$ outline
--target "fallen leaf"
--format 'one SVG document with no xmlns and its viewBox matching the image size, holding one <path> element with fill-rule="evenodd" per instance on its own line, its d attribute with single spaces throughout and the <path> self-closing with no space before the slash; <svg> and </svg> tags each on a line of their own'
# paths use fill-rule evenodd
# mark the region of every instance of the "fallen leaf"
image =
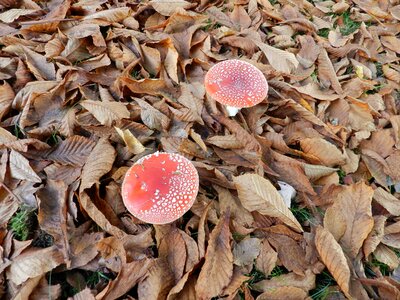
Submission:
<svg viewBox="0 0 400 300">
<path fill-rule="evenodd" d="M 164 299 L 167 297 L 168 293 L 173 286 L 174 280 L 174 276 L 171 271 L 165 258 L 157 258 L 148 270 L 147 274 L 145 279 L 139 282 L 138 289 L 138 297 L 141 299 L 147 299 L 151 300 Z"/>
<path fill-rule="evenodd" d="M 179 8 L 181 8 L 186 9 L 191 7 L 192 3 L 182 0 L 153 0 L 148 3 L 154 8 L 155 12 L 156 11 L 162 15 L 166 16 L 170 16 Z"/>
<path fill-rule="evenodd" d="M 29 163 L 29 160 L 19 153 L 17 151 L 11 150 L 9 160 L 11 176 L 14 178 L 24 180 L 28 180 L 28 181 L 40 183 L 42 181 L 41 179 L 32 168 Z"/>
<path fill-rule="evenodd" d="M 237 244 L 234 245 L 232 253 L 233 253 L 234 260 L 234 264 L 240 266 L 245 266 L 253 263 L 254 259 L 259 256 L 260 250 L 261 241 L 259 239 L 255 238 L 245 238 Z"/>
<path fill-rule="evenodd" d="M 132 134 L 130 130 L 127 129 L 123 130 L 117 127 L 114 128 L 123 140 L 131 153 L 136 155 L 142 153 L 146 149 L 136 137 Z"/>
<path fill-rule="evenodd" d="M 343 246 L 345 252 L 351 257 L 356 257 L 364 241 L 367 237 L 373 227 L 373 221 L 371 209 L 371 203 L 373 195 L 373 189 L 362 182 L 360 182 L 346 187 L 342 192 L 337 195 L 337 199 L 332 206 L 328 208 L 326 213 L 331 215 L 333 219 L 338 219 L 335 225 L 335 228 L 343 228 L 343 235 L 339 236 L 334 236 L 339 238 L 338 242 Z M 335 233 L 338 230 L 334 230 Z"/>
<path fill-rule="evenodd" d="M 89 155 L 85 164 L 82 170 L 82 181 L 80 187 L 80 192 L 84 191 L 85 189 L 90 188 L 93 184 L 98 183 L 100 178 L 104 175 L 110 171 L 116 155 L 115 149 L 112 147 L 108 141 L 104 139 L 100 139 L 95 146 Z"/>
<path fill-rule="evenodd" d="M 230 244 L 231 238 L 231 234 L 229 230 L 229 225 L 230 215 L 227 211 L 220 219 L 217 225 L 210 234 L 209 242 L 205 256 L 205 262 L 201 270 L 195 287 L 196 293 L 199 299 L 208 299 L 219 295 L 229 283 L 233 274 L 233 256 Z"/>
<path fill-rule="evenodd" d="M 84 165 L 88 157 L 92 151 L 95 145 L 94 141 L 93 141 L 81 136 L 73 136 L 66 139 L 59 144 L 56 149 L 51 152 L 48 156 L 48 159 L 61 164 L 65 165 L 80 166 Z"/>
<path fill-rule="evenodd" d="M 395 216 L 399 216 L 400 214 L 400 200 L 380 187 L 378 187 L 378 188 L 374 190 L 373 199 L 381 205 L 390 213 Z"/>
<path fill-rule="evenodd" d="M 69 245 L 67 231 L 67 208 L 66 204 L 67 198 L 67 186 L 62 181 L 54 181 L 48 180 L 46 186 L 37 192 L 37 196 L 39 199 L 39 209 L 38 220 L 40 228 L 49 234 L 53 236 L 55 245 L 57 245 L 59 250 L 64 255 L 64 261 L 67 265 L 67 268 L 70 264 L 69 257 Z"/>
<path fill-rule="evenodd" d="M 94 115 L 97 120 L 103 125 L 107 126 L 111 126 L 113 122 L 125 118 L 129 118 L 130 114 L 126 107 L 123 103 L 117 102 L 105 102 L 89 100 L 85 100 L 81 102 L 81 105 Z"/>
<path fill-rule="evenodd" d="M 255 264 L 257 269 L 261 271 L 267 276 L 269 276 L 274 268 L 275 268 L 277 264 L 278 256 L 274 249 L 271 247 L 267 239 L 263 239 L 261 244 L 259 256 L 256 259 Z"/>
<path fill-rule="evenodd" d="M 255 174 L 246 174 L 234 178 L 234 182 L 237 189 L 239 198 L 241 201 L 243 206 L 250 212 L 255 211 L 267 216 L 276 217 L 289 226 L 299 232 L 303 232 L 303 229 L 292 213 L 285 204 L 281 196 L 276 189 L 267 179 Z"/>
<path fill-rule="evenodd" d="M 26 281 L 27 279 L 36 277 L 44 274 L 63 263 L 64 263 L 63 255 L 57 248 L 57 246 L 53 246 L 48 248 L 36 249 L 29 249 L 25 251 L 21 254 L 14 258 L 7 272 L 7 277 L 13 282 L 18 285 Z"/>
<path fill-rule="evenodd" d="M 289 52 L 278 49 L 261 42 L 257 41 L 253 41 L 263 52 L 267 58 L 272 67 L 281 72 L 289 74 L 291 73 L 298 67 L 299 63 L 294 54 Z"/>
<path fill-rule="evenodd" d="M 267 291 L 259 295 L 256 299 L 257 300 L 278 300 L 282 299 L 293 300 L 298 300 L 302 299 L 303 300 L 307 299 L 307 297 L 308 293 L 302 289 L 295 287 L 286 286 L 284 287 L 279 287 L 271 288 Z"/>
<path fill-rule="evenodd" d="M 316 230 L 315 242 L 316 248 L 320 257 L 322 261 L 327 267 L 329 271 L 335 279 L 338 284 L 347 297 L 351 299 L 350 292 L 350 270 L 346 258 L 340 245 L 336 241 L 330 232 L 319 225 Z"/>
<path fill-rule="evenodd" d="M 323 139 L 317 138 L 307 138 L 300 141 L 301 148 L 306 154 L 311 155 L 317 158 L 320 162 L 320 164 L 325 165 L 330 167 L 338 165 L 341 165 L 345 163 L 345 157 L 343 153 L 334 145 Z"/>
</svg>

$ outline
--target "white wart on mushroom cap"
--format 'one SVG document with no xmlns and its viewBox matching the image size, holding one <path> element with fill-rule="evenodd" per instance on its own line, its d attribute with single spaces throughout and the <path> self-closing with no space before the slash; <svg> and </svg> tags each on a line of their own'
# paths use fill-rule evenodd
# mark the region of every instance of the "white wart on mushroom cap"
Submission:
<svg viewBox="0 0 400 300">
<path fill-rule="evenodd" d="M 173 222 L 185 214 L 191 207 L 197 195 L 199 186 L 199 179 L 197 171 L 192 163 L 184 157 L 178 154 L 156 152 L 156 153 L 146 156 L 137 161 L 128 171 L 125 176 L 122 186 L 122 197 L 125 205 L 129 212 L 139 219 L 147 223 L 158 224 L 165 224 Z"/>
<path fill-rule="evenodd" d="M 208 94 L 215 100 L 225 105 L 238 108 L 249 107 L 253 106 L 261 102 L 266 98 L 268 91 L 268 84 L 262 72 L 251 64 L 240 60 L 233 59 L 220 62 L 214 65 L 207 73 L 205 77 L 205 87 Z"/>
</svg>

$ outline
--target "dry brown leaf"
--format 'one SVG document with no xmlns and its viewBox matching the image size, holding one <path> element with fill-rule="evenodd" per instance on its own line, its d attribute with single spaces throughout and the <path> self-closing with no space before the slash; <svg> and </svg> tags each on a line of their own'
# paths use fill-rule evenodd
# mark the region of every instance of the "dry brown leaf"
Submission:
<svg viewBox="0 0 400 300">
<path fill-rule="evenodd" d="M 366 258 L 373 252 L 374 252 L 376 248 L 381 242 L 384 236 L 384 230 L 385 224 L 387 217 L 379 215 L 378 216 L 374 216 L 374 226 L 370 233 L 366 239 L 363 246 L 363 251 Z"/>
<path fill-rule="evenodd" d="M 0 87 L 0 119 L 1 121 L 2 117 L 8 113 L 11 107 L 12 102 L 15 96 L 14 90 L 12 88 L 7 82 L 4 82 Z"/>
<path fill-rule="evenodd" d="M 127 234 L 117 227 L 111 224 L 107 218 L 95 205 L 90 198 L 85 192 L 80 192 L 79 202 L 84 210 L 95 223 L 101 228 L 105 231 L 116 237 L 121 238 L 123 237 Z"/>
<path fill-rule="evenodd" d="M 80 187 L 80 193 L 86 189 L 90 188 L 93 184 L 98 183 L 100 178 L 111 170 L 116 154 L 115 150 L 106 139 L 100 139 L 95 146 L 92 151 L 89 155 L 85 164 L 82 170 L 82 179 Z"/>
<path fill-rule="evenodd" d="M 205 256 L 205 262 L 201 270 L 195 287 L 196 293 L 199 299 L 209 299 L 213 297 L 218 296 L 229 283 L 231 280 L 233 273 L 233 256 L 230 244 L 232 237 L 229 228 L 230 213 L 226 212 L 220 219 L 217 225 L 210 234 L 209 242 Z"/>
<path fill-rule="evenodd" d="M 218 192 L 218 200 L 219 204 L 220 212 L 230 211 L 232 220 L 236 221 L 239 224 L 246 227 L 250 227 L 253 224 L 254 220 L 250 212 L 247 211 L 241 204 L 238 198 L 233 196 L 229 190 L 216 185 L 214 185 L 214 189 Z"/>
<path fill-rule="evenodd" d="M 342 234 L 334 236 L 341 239 L 337 240 L 343 247 L 344 251 L 352 258 L 356 257 L 364 241 L 374 226 L 371 209 L 371 205 L 372 197 L 374 192 L 373 189 L 362 182 L 350 186 L 346 186 L 344 190 L 337 195 L 337 199 L 332 206 L 328 208 L 326 213 L 330 216 L 332 220 L 331 224 L 335 229 L 328 228 L 334 233 L 340 231 Z M 336 222 L 334 221 L 336 217 Z"/>
<path fill-rule="evenodd" d="M 267 276 L 269 276 L 272 271 L 276 266 L 278 258 L 278 256 L 274 249 L 271 247 L 267 239 L 263 239 L 261 245 L 260 250 L 260 254 L 256 259 L 255 264 L 256 268 L 262 272 Z"/>
<path fill-rule="evenodd" d="M 335 71 L 333 67 L 332 63 L 325 49 L 322 49 L 318 57 L 318 77 L 324 87 L 328 87 L 332 86 L 332 87 L 336 93 L 340 95 L 343 94 L 343 90 L 340 84 Z"/>
<path fill-rule="evenodd" d="M 150 259 L 143 259 L 139 261 L 131 261 L 133 262 L 123 264 L 121 270 L 116 278 L 110 282 L 106 288 L 106 292 L 101 299 L 107 300 L 116 299 L 124 295 L 141 280 L 144 278 L 148 271 L 151 266 L 152 262 Z M 148 299 L 153 299 L 151 298 L 145 298 Z"/>
<path fill-rule="evenodd" d="M 139 283 L 138 288 L 138 295 L 139 299 L 147 299 L 152 300 L 165 299 L 170 291 L 174 284 L 174 276 L 171 271 L 165 258 L 156 258 L 146 274 L 146 278 Z"/>
<path fill-rule="evenodd" d="M 281 196 L 273 185 L 266 179 L 256 174 L 246 174 L 233 178 L 234 182 L 237 189 L 239 198 L 246 209 L 251 212 L 256 211 L 264 215 L 278 218 L 287 225 L 299 232 L 304 232 L 300 224 L 285 204 Z"/>
<path fill-rule="evenodd" d="M 12 8 L 0 13 L 0 21 L 4 22 L 5 23 L 11 23 L 15 20 L 22 16 L 26 16 L 31 15 L 39 11 L 36 9 L 22 9 Z"/>
<path fill-rule="evenodd" d="M 41 249 L 37 248 L 36 249 L 32 248 L 25 251 L 13 259 L 12 263 L 7 271 L 7 277 L 13 282 L 18 285 L 24 282 L 29 278 L 33 278 L 44 274 L 53 269 L 64 262 L 63 255 L 58 249 L 56 245 L 51 247 Z"/>
<path fill-rule="evenodd" d="M 340 287 L 347 297 L 351 299 L 350 292 L 350 270 L 346 258 L 340 245 L 336 241 L 330 232 L 319 225 L 316 230 L 315 242 L 316 248 L 320 257 L 322 261 L 326 266 Z"/>
<path fill-rule="evenodd" d="M 289 74 L 293 72 L 298 67 L 299 63 L 294 54 L 289 52 L 278 49 L 261 42 L 253 40 L 253 41 L 263 52 L 267 58 L 272 67 L 278 71 Z"/>
<path fill-rule="evenodd" d="M 260 281 L 253 285 L 254 289 L 261 292 L 265 292 L 271 289 L 279 287 L 283 287 L 288 286 L 300 288 L 307 292 L 315 288 L 315 282 L 316 276 L 310 269 L 306 271 L 304 276 L 298 275 L 294 273 L 285 274 L 278 276 L 272 278 L 268 280 L 264 280 Z"/>
<path fill-rule="evenodd" d="M 295 287 L 285 286 L 283 287 L 279 287 L 271 288 L 257 297 L 256 300 L 279 300 L 283 299 L 292 300 L 304 300 L 308 298 L 308 293 L 302 289 Z"/>
<path fill-rule="evenodd" d="M 41 179 L 32 168 L 29 163 L 28 159 L 27 159 L 22 155 L 16 151 L 12 150 L 11 149 L 9 160 L 11 176 L 14 178 L 19 179 L 40 183 L 42 181 Z"/>
<path fill-rule="evenodd" d="M 71 2 L 70 0 L 61 0 L 56 2 L 54 6 L 41 20 L 28 22 L 28 26 L 24 27 L 24 29 L 28 29 L 29 31 L 42 32 L 50 33 L 56 31 L 61 20 L 65 17 L 67 13 L 70 8 Z"/>
<path fill-rule="evenodd" d="M 334 145 L 323 139 L 317 138 L 308 138 L 300 140 L 301 149 L 307 154 L 317 158 L 321 163 L 322 165 L 331 166 L 341 165 L 345 163 L 345 157 L 343 153 Z"/>
<path fill-rule="evenodd" d="M 67 187 L 65 183 L 61 181 L 57 181 L 47 180 L 46 186 L 38 191 L 36 194 L 39 199 L 39 207 L 38 220 L 40 228 L 49 234 L 53 236 L 55 245 L 57 245 L 59 250 L 64 256 L 64 261 L 67 265 L 68 268 L 70 264 L 69 257 L 69 246 L 67 230 Z"/>
<path fill-rule="evenodd" d="M 135 101 L 138 102 L 138 103 L 141 108 L 141 116 L 143 123 L 149 127 L 151 129 L 156 129 L 161 131 L 169 126 L 170 120 L 167 116 L 143 100 L 139 99 L 140 98 L 135 98 Z"/>
<path fill-rule="evenodd" d="M 307 262 L 305 258 L 305 251 L 295 240 L 288 236 L 279 234 L 268 234 L 268 240 L 272 246 L 276 249 L 280 261 L 288 270 L 293 272 L 299 275 L 304 275 L 307 268 Z"/>
<path fill-rule="evenodd" d="M 384 46 L 397 53 L 400 54 L 400 39 L 396 38 L 398 37 L 387 35 L 385 35 L 380 38 L 383 45 Z"/>
<path fill-rule="evenodd" d="M 187 9 L 191 7 L 192 5 L 193 4 L 184 0 L 151 0 L 153 1 L 149 1 L 149 3 L 154 9 L 156 11 L 162 15 L 166 16 L 170 16 L 179 8 Z"/>
<path fill-rule="evenodd" d="M 41 55 L 36 52 L 31 50 L 27 47 L 23 46 L 21 46 L 23 51 L 26 58 L 26 60 L 27 66 L 32 73 L 39 81 L 44 80 L 55 80 L 56 75 L 55 71 L 55 67 L 53 63 L 47 62 L 46 58 L 42 55 Z"/>
<path fill-rule="evenodd" d="M 105 102 L 89 100 L 83 100 L 80 104 L 85 108 L 91 113 L 92 113 L 97 120 L 103 125 L 107 126 L 111 126 L 113 122 L 125 118 L 129 118 L 130 114 L 128 110 L 124 104 L 119 102 Z"/>
<path fill-rule="evenodd" d="M 130 12 L 130 8 L 128 7 L 120 7 L 116 8 L 110 9 L 100 11 L 92 14 L 90 14 L 84 17 L 83 20 L 90 20 L 97 19 L 107 21 L 111 23 L 117 23 L 124 20 L 125 19 L 129 16 Z"/>
<path fill-rule="evenodd" d="M 237 244 L 235 244 L 233 248 L 234 264 L 238 266 L 246 266 L 251 264 L 252 265 L 255 258 L 259 256 L 260 252 L 260 250 L 261 240 L 257 238 L 245 238 Z"/>
<path fill-rule="evenodd" d="M 242 142 L 238 140 L 236 136 L 234 135 L 226 135 L 222 136 L 213 136 L 207 139 L 206 142 L 210 144 L 214 145 L 223 149 L 236 149 L 243 148 L 244 146 Z"/>
<path fill-rule="evenodd" d="M 301 45 L 301 49 L 300 50 L 297 54 L 296 56 L 299 62 L 304 68 L 308 68 L 312 66 L 314 66 L 313 65 L 317 59 L 320 52 L 320 47 L 317 45 L 312 37 L 308 35 L 302 35 L 297 37 Z"/>
<path fill-rule="evenodd" d="M 74 136 L 66 139 L 59 144 L 55 150 L 51 152 L 47 158 L 55 162 L 65 165 L 79 166 L 83 166 L 95 145 L 94 141 L 88 139 L 82 136 Z"/>
<path fill-rule="evenodd" d="M 399 265 L 400 261 L 398 257 L 394 251 L 392 249 L 385 245 L 379 244 L 381 245 L 378 245 L 373 254 L 376 259 L 381 262 L 387 265 L 392 269 L 396 269 Z"/>
<path fill-rule="evenodd" d="M 174 276 L 175 283 L 179 282 L 182 277 L 184 273 L 187 256 L 187 252 L 185 246 L 185 242 L 180 231 L 177 228 L 173 229 L 163 236 L 159 246 L 159 257 L 165 257 L 172 272 Z"/>
<path fill-rule="evenodd" d="M 399 216 L 400 214 L 400 200 L 380 187 L 378 187 L 378 188 L 374 190 L 373 199 L 381 205 L 390 213 L 395 216 Z"/>
</svg>

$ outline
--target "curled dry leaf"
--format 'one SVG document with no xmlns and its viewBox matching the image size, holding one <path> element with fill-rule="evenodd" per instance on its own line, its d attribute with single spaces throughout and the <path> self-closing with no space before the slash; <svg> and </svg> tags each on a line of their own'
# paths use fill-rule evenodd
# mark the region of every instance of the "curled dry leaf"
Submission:
<svg viewBox="0 0 400 300">
<path fill-rule="evenodd" d="M 324 228 L 319 225 L 316 230 L 315 243 L 317 251 L 323 263 L 325 264 L 329 271 L 335 279 L 341 289 L 347 297 L 351 299 L 350 292 L 350 270 L 346 258 L 340 245 L 336 241 L 330 232 Z"/>
<path fill-rule="evenodd" d="M 209 299 L 213 297 L 218 296 L 229 283 L 231 280 L 233 273 L 233 256 L 230 244 L 231 238 L 231 234 L 229 230 L 229 225 L 230 215 L 227 211 L 220 219 L 217 225 L 210 234 L 209 242 L 205 256 L 205 262 L 201 270 L 195 287 L 196 293 L 199 299 Z"/>
<path fill-rule="evenodd" d="M 106 139 L 100 139 L 95 146 L 92 151 L 89 155 L 85 164 L 82 170 L 82 179 L 80 187 L 80 192 L 84 191 L 85 189 L 90 188 L 93 184 L 98 183 L 100 178 L 111 170 L 116 154 L 115 150 Z"/>
<path fill-rule="evenodd" d="M 118 274 L 116 278 L 110 282 L 105 289 L 107 291 L 103 294 L 102 292 L 102 298 L 100 299 L 109 300 L 116 299 L 120 297 L 125 294 L 141 280 L 144 278 L 152 264 L 152 261 L 149 259 L 143 259 L 139 261 L 133 261 L 129 263 L 124 264 L 121 270 Z"/>
<path fill-rule="evenodd" d="M 123 130 L 117 127 L 113 127 L 115 128 L 117 132 L 123 140 L 131 153 L 136 155 L 141 153 L 146 150 L 145 149 L 145 148 L 137 138 L 133 135 L 129 129 L 127 129 Z"/>
<path fill-rule="evenodd" d="M 299 232 L 303 232 L 302 227 L 289 209 L 285 204 L 281 196 L 273 185 L 266 179 L 256 174 L 246 174 L 234 178 L 234 182 L 237 189 L 239 198 L 246 209 L 251 212 L 256 211 L 264 215 L 278 218 L 288 226 Z"/>
<path fill-rule="evenodd" d="M 374 190 L 373 199 L 381 205 L 389 212 L 393 215 L 395 216 L 399 216 L 400 214 L 400 200 L 380 187 L 378 187 L 378 188 Z"/>
<path fill-rule="evenodd" d="M 48 180 L 46 186 L 38 191 L 37 195 L 39 199 L 39 209 L 38 220 L 40 228 L 54 237 L 54 242 L 58 247 L 61 253 L 63 254 L 65 263 L 69 266 L 69 246 L 67 230 L 67 187 L 64 182 Z"/>
</svg>

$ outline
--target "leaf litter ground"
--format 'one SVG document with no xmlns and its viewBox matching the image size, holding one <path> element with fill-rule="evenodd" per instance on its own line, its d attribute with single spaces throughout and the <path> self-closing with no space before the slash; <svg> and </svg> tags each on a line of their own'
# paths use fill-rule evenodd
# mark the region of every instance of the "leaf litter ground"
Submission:
<svg viewBox="0 0 400 300">
<path fill-rule="evenodd" d="M 0 263 L 1 298 L 10 299 L 307 299 L 400 299 L 400 94 L 399 90 L 400 6 L 396 1 L 355 0 L 351 1 L 261 0 L 210 1 L 160 0 L 144 1 L 0 0 Z M 191 210 L 177 222 L 164 226 L 144 224 L 130 215 L 123 205 L 120 192 L 123 177 L 129 167 L 141 157 L 157 150 L 182 154 L 194 163 L 200 175 L 200 192 Z M 236 57 L 259 67 L 270 84 L 268 98 L 257 106 L 243 110 L 234 118 L 227 117 L 225 109 L 206 95 L 203 82 L 206 71 L 217 62 Z M 290 208 L 283 203 L 278 181 L 291 185 L 297 191 Z"/>
</svg>

